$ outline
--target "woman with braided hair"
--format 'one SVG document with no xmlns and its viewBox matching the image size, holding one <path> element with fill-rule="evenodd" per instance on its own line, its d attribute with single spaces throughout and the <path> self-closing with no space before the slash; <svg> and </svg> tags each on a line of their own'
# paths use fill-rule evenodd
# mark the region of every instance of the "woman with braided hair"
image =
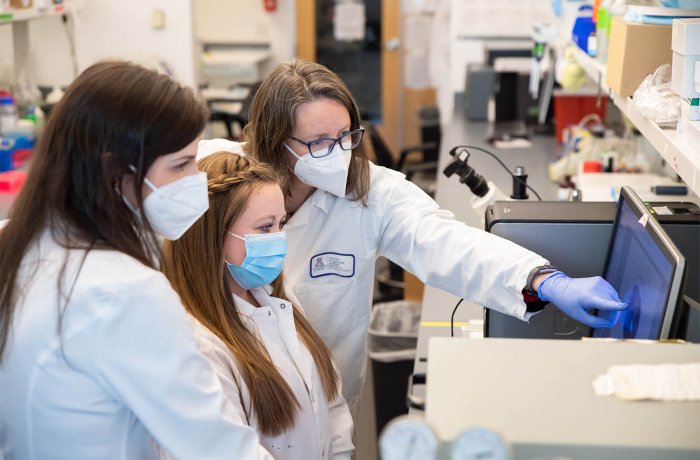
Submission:
<svg viewBox="0 0 700 460">
<path fill-rule="evenodd" d="M 350 459 L 354 449 L 351 441 L 353 425 L 347 405 L 340 392 L 340 380 L 328 349 L 305 317 L 296 298 L 286 289 L 282 269 L 286 248 L 285 232 L 281 230 L 286 220 L 284 197 L 280 185 L 283 179 L 269 166 L 243 156 L 222 152 L 213 154 L 198 162 L 199 169 L 207 173 L 210 206 L 203 216 L 177 241 L 166 241 L 163 269 L 193 319 L 200 349 L 213 365 L 224 387 L 224 392 L 237 409 L 241 418 L 258 431 L 263 446 L 277 459 Z"/>
<path fill-rule="evenodd" d="M 242 144 L 218 139 L 199 142 L 198 159 L 215 149 L 247 154 L 267 163 L 287 179 L 285 206 L 290 217 L 286 229 L 290 244 L 285 266 L 289 285 L 301 301 L 310 320 L 332 352 L 342 374 L 344 395 L 354 415 L 358 412 L 367 358 L 367 341 L 376 259 L 382 255 L 414 274 L 425 283 L 500 312 L 526 320 L 551 301 L 569 317 L 594 327 L 611 327 L 610 321 L 593 315 L 588 309 L 619 310 L 626 308 L 610 285 L 599 277 L 572 279 L 548 264 L 546 259 L 507 240 L 460 222 L 400 173 L 371 163 L 363 147 L 363 130 L 357 104 L 343 81 L 335 74 L 320 64 L 298 59 L 280 65 L 263 81 L 252 100 Z"/>
</svg>

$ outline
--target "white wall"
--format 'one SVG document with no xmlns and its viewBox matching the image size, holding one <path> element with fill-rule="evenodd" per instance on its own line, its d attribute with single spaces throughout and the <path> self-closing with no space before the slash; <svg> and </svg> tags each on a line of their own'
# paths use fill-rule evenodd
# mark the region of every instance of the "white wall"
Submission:
<svg viewBox="0 0 700 460">
<path fill-rule="evenodd" d="M 488 41 L 487 37 L 500 37 L 507 36 L 530 37 L 533 24 L 537 22 L 549 22 L 553 20 L 550 0 L 447 0 L 451 2 L 450 31 L 452 39 L 451 48 L 451 85 L 455 92 L 464 91 L 466 78 L 466 66 L 471 63 L 483 63 L 485 55 L 485 46 Z M 478 36 L 484 39 L 473 39 Z"/>
<path fill-rule="evenodd" d="M 100 59 L 120 57 L 141 62 L 155 58 L 165 61 L 173 71 L 175 76 L 185 84 L 191 85 L 195 84 L 195 66 L 193 56 L 193 41 L 191 0 L 84 0 L 77 13 L 76 32 L 76 52 L 80 71 Z M 59 16 L 32 21 L 30 26 L 31 64 L 36 83 L 42 85 L 67 84 L 74 78 L 68 41 Z M 11 26 L 0 26 L 0 70 L 4 75 L 8 62 L 7 55 L 11 56 Z M 165 27 L 159 31 L 153 28 L 151 20 L 154 9 L 162 9 L 165 13 Z M 0 76 L 0 82 L 6 80 Z"/>
<path fill-rule="evenodd" d="M 267 73 L 278 64 L 291 59 L 295 56 L 296 44 L 295 21 L 295 8 L 296 2 L 289 0 L 278 0 L 276 11 L 269 13 L 264 10 L 262 0 L 193 0 L 194 34 L 196 40 L 201 43 L 260 44 L 270 43 L 272 56 L 264 69 Z"/>
</svg>

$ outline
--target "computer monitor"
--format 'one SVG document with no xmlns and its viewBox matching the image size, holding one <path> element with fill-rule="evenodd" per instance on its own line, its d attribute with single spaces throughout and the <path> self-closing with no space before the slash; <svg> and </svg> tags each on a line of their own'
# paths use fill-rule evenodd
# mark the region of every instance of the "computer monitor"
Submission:
<svg viewBox="0 0 700 460">
<path fill-rule="evenodd" d="M 622 313 L 598 312 L 599 316 L 618 317 L 617 323 L 611 328 L 599 328 L 592 330 L 593 337 L 633 338 L 638 339 L 666 339 L 675 334 L 679 319 L 675 314 L 683 282 L 685 270 L 685 259 L 649 211 L 644 203 L 630 187 L 623 186 L 620 194 L 612 236 L 604 270 L 604 277 L 618 292 L 621 300 L 629 304 L 629 308 Z"/>
</svg>

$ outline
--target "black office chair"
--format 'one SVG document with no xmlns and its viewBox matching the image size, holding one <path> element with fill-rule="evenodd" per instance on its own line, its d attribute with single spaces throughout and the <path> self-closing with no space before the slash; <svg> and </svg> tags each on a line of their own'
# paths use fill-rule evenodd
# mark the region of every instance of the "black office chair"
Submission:
<svg viewBox="0 0 700 460">
<path fill-rule="evenodd" d="M 377 164 L 404 173 L 407 179 L 412 181 L 432 197 L 434 196 L 438 162 L 438 155 L 440 143 L 440 136 L 439 125 L 436 132 L 430 132 L 432 139 L 427 139 L 422 135 L 423 143 L 403 148 L 399 153 L 397 161 L 376 127 L 370 123 L 365 123 L 365 128 L 375 154 Z M 415 157 L 415 153 L 423 154 L 420 161 L 410 160 L 411 156 Z"/>
<path fill-rule="evenodd" d="M 237 99 L 235 98 L 211 98 L 206 101 L 210 111 L 210 122 L 220 122 L 224 124 L 229 139 L 234 140 L 239 140 L 234 134 L 234 126 L 237 125 L 241 133 L 247 123 L 250 105 L 257 90 L 262 82 L 257 82 L 252 84 L 242 84 L 232 85 L 229 89 L 242 86 L 248 88 L 248 95 L 244 98 Z M 240 110 L 234 111 L 229 108 L 231 103 L 241 103 Z"/>
<path fill-rule="evenodd" d="M 379 132 L 372 123 L 365 122 L 366 135 L 374 152 L 376 164 L 402 172 L 406 175 L 407 180 L 412 181 L 432 197 L 435 191 L 435 184 L 438 164 L 437 157 L 439 151 L 440 133 L 438 124 L 436 132 L 421 132 L 424 143 L 404 148 L 400 152 L 397 161 Z M 375 295 L 374 303 L 403 299 L 404 293 L 403 268 L 389 260 L 386 266 L 379 265 L 375 278 L 377 282 L 378 291 Z M 422 162 L 409 161 L 407 160 L 417 152 L 422 154 Z M 426 141 L 426 135 L 435 137 Z"/>
</svg>

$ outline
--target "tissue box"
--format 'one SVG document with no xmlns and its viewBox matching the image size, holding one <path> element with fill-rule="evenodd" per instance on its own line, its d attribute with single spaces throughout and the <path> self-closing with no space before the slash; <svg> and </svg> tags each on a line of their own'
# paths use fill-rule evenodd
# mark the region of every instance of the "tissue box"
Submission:
<svg viewBox="0 0 700 460">
<path fill-rule="evenodd" d="M 652 74 L 661 64 L 670 64 L 672 60 L 671 42 L 672 38 L 672 27 L 668 26 L 641 24 L 625 22 L 619 17 L 615 17 L 612 22 L 612 27 L 608 50 L 608 61 L 606 79 L 607 83 L 611 89 L 621 96 L 631 96 L 638 87 L 647 74 Z"/>
</svg>

